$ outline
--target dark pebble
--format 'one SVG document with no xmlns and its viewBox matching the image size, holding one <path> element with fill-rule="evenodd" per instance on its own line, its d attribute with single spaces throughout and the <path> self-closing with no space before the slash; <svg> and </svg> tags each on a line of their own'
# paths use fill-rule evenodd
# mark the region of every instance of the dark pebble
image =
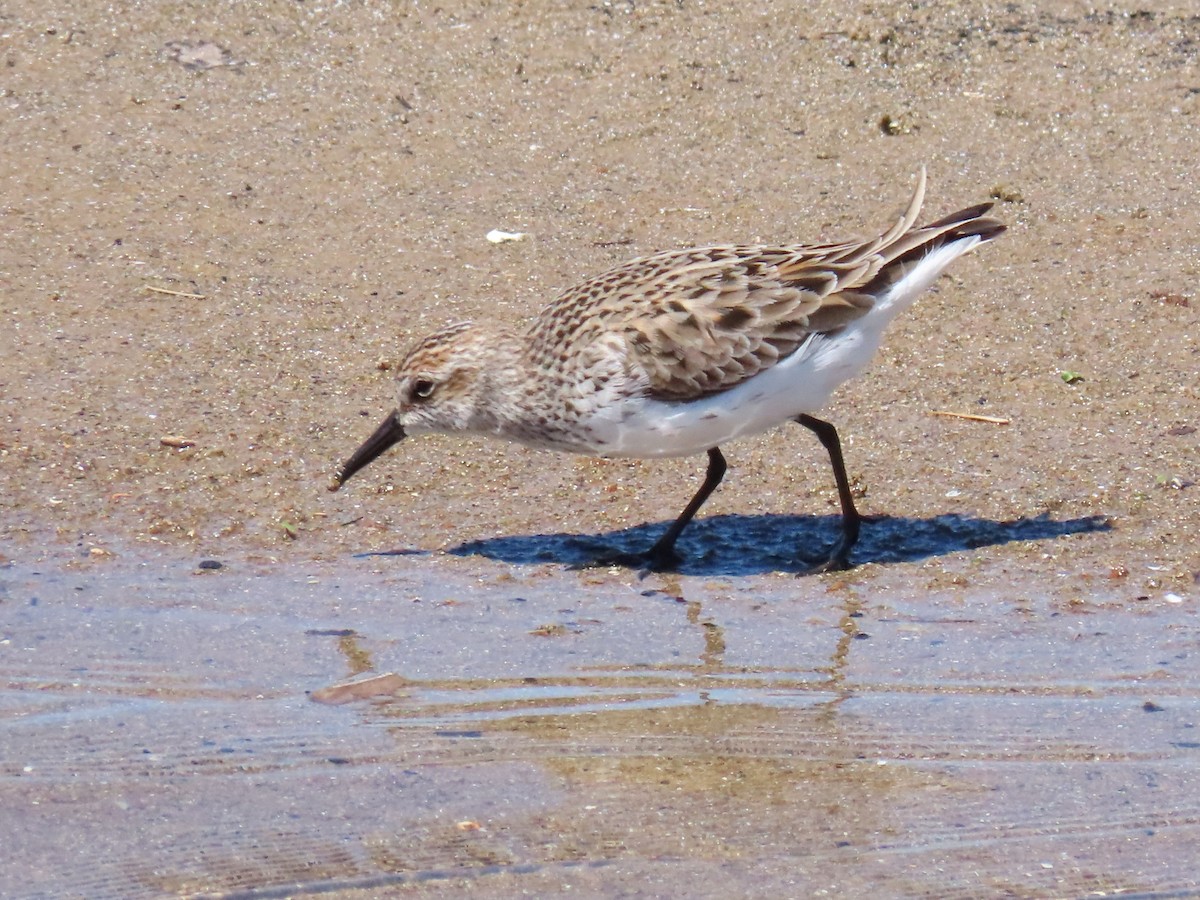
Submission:
<svg viewBox="0 0 1200 900">
<path fill-rule="evenodd" d="M 205 560 L 200 561 L 198 568 L 206 570 L 216 570 L 222 568 L 223 564 L 219 561 L 211 559 L 205 559 Z"/>
</svg>

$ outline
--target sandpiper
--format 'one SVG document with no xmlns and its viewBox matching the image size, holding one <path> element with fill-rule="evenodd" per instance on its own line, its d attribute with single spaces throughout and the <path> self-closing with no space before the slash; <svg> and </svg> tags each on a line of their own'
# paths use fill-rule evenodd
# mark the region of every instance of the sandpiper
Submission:
<svg viewBox="0 0 1200 900">
<path fill-rule="evenodd" d="M 990 202 L 968 207 L 922 227 L 915 227 L 926 187 L 923 169 L 905 213 L 882 236 L 864 241 L 810 245 L 722 245 L 664 252 L 630 261 L 567 290 L 542 310 L 524 332 L 472 322 L 457 323 L 427 336 L 410 351 L 398 368 L 399 405 L 338 471 L 332 491 L 407 435 L 431 432 L 495 435 L 534 447 L 599 456 L 648 458 L 708 453 L 707 477 L 680 515 L 646 553 L 612 560 L 666 570 L 679 564 L 676 539 L 723 478 L 727 465 L 718 445 L 792 420 L 814 432 L 830 456 L 842 512 L 842 536 L 818 571 L 846 568 L 862 522 L 854 503 L 835 426 L 814 416 L 838 385 L 862 372 L 878 348 L 887 324 L 914 301 L 957 257 L 1004 232 L 1005 225 L 987 216 Z"/>
</svg>

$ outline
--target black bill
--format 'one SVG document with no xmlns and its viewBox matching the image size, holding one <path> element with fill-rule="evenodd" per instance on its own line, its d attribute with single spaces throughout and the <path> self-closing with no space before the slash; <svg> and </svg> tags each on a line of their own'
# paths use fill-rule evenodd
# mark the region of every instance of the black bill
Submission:
<svg viewBox="0 0 1200 900">
<path fill-rule="evenodd" d="M 335 491 L 353 475 L 406 437 L 404 429 L 393 413 L 387 417 L 370 437 L 356 450 L 339 471 L 334 482 L 329 489 Z"/>
</svg>

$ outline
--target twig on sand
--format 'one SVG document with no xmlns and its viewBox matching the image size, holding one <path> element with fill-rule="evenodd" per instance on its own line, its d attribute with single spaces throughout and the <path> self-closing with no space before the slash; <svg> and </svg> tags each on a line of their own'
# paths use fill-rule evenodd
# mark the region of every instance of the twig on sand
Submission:
<svg viewBox="0 0 1200 900">
<path fill-rule="evenodd" d="M 180 291 L 145 284 L 144 289 L 147 291 L 167 295 L 195 299 L 205 299 L 207 295 Z"/>
<path fill-rule="evenodd" d="M 1007 418 L 949 411 L 945 411 L 933 410 L 930 414 L 939 416 L 957 418 L 966 420 L 983 422 L 1000 425 L 1006 425 L 1011 423 L 1011 419 Z"/>
</svg>

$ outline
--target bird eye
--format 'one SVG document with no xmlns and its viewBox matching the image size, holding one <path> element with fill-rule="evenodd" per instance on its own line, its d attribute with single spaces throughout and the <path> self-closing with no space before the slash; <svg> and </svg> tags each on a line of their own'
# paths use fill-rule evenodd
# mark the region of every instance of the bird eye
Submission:
<svg viewBox="0 0 1200 900">
<path fill-rule="evenodd" d="M 414 399 L 421 400 L 427 399 L 433 394 L 435 386 L 433 381 L 426 379 L 418 379 L 413 384 L 411 393 Z"/>
</svg>

